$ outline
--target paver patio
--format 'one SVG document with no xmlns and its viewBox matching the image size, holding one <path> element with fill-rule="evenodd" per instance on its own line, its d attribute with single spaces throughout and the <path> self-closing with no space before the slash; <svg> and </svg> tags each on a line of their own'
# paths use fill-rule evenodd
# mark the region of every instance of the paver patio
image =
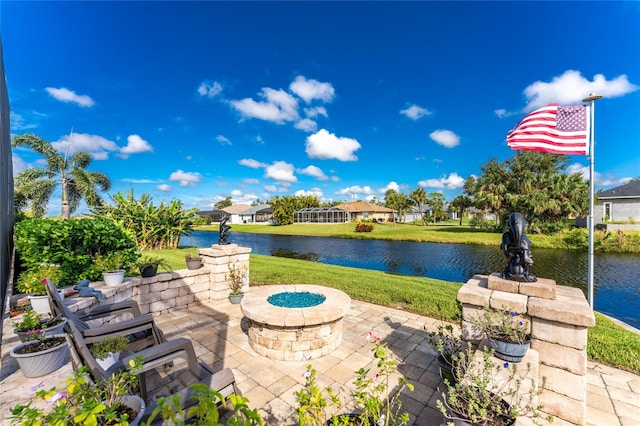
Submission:
<svg viewBox="0 0 640 426">
<path fill-rule="evenodd" d="M 435 353 L 427 343 L 427 332 L 436 328 L 439 322 L 433 319 L 402 311 L 353 300 L 351 309 L 344 320 L 343 341 L 338 349 L 326 356 L 308 361 L 279 361 L 260 356 L 250 348 L 246 332 L 247 325 L 239 306 L 226 303 L 195 306 L 188 309 L 174 309 L 155 318 L 167 338 L 188 337 L 193 341 L 196 352 L 200 359 L 218 369 L 229 367 L 233 370 L 243 395 L 249 398 L 250 406 L 259 408 L 267 425 L 297 425 L 295 393 L 304 383 L 303 374 L 309 362 L 318 370 L 318 382 L 322 385 L 331 385 L 336 393 L 348 396 L 357 369 L 370 366 L 373 358 L 371 354 L 372 344 L 366 341 L 367 332 L 371 331 L 387 343 L 395 356 L 403 361 L 399 371 L 415 385 L 415 391 L 405 393 L 403 408 L 410 413 L 413 425 L 441 425 L 444 417 L 435 409 L 440 381 Z M 591 362 L 588 373 L 587 426 L 637 425 L 640 417 L 640 376 Z M 70 362 L 57 372 L 43 378 L 26 379 L 11 361 L 9 351 L 14 345 L 10 322 L 5 312 L 3 328 L 2 363 L 0 374 L 0 424 L 7 424 L 8 408 L 16 403 L 28 401 L 34 395 L 29 386 L 42 381 L 48 387 L 60 382 L 71 372 Z M 555 425 L 566 424 L 558 420 Z"/>
</svg>

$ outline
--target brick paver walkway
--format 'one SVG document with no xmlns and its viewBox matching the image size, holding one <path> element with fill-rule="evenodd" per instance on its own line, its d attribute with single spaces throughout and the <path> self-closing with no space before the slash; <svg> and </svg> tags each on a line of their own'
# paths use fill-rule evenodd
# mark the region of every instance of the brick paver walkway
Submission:
<svg viewBox="0 0 640 426">
<path fill-rule="evenodd" d="M 294 392 L 302 388 L 307 363 L 312 363 L 318 372 L 318 380 L 321 385 L 331 385 L 339 394 L 348 395 L 357 369 L 370 365 L 372 345 L 366 341 L 366 333 L 371 330 L 388 344 L 394 355 L 404 361 L 399 370 L 415 385 L 415 392 L 405 395 L 403 408 L 410 413 L 413 425 L 437 426 L 443 423 L 443 418 L 436 408 L 437 388 L 440 382 L 435 353 L 426 342 L 427 330 L 433 330 L 438 324 L 437 320 L 413 314 L 352 300 L 352 307 L 344 322 L 343 342 L 337 350 L 327 356 L 307 361 L 277 361 L 260 356 L 249 347 L 246 328 L 239 306 L 226 303 L 194 307 L 187 310 L 175 310 L 155 318 L 168 338 L 187 337 L 193 341 L 198 357 L 218 369 L 229 367 L 233 369 L 240 389 L 249 399 L 251 407 L 260 407 L 266 425 L 296 425 Z M 640 376 L 590 362 L 588 374 L 587 425 L 596 426 L 638 425 L 640 417 Z M 69 362 L 59 371 L 43 378 L 26 379 L 13 363 L 8 353 L 15 344 L 9 321 L 5 315 L 0 376 L 0 424 L 7 424 L 8 408 L 18 402 L 29 400 L 34 393 L 28 388 L 35 383 L 43 382 L 45 386 L 55 385 L 68 375 L 71 368 Z M 563 421 L 556 421 L 554 425 L 564 425 Z"/>
</svg>

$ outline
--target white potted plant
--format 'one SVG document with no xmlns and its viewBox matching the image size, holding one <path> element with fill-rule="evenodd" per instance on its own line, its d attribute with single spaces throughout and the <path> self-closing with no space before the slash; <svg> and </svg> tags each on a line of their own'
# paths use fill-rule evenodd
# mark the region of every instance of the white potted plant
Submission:
<svg viewBox="0 0 640 426">
<path fill-rule="evenodd" d="M 120 250 L 106 255 L 97 255 L 94 262 L 95 268 L 102 272 L 104 284 L 108 286 L 116 286 L 122 283 L 124 280 L 125 271 L 124 266 L 124 255 Z"/>
<path fill-rule="evenodd" d="M 93 343 L 90 348 L 90 351 L 100 366 L 105 370 L 118 361 L 120 356 L 120 353 L 125 350 L 129 343 L 129 340 L 124 336 L 115 336 L 117 337 L 106 338 L 100 341 Z"/>
<path fill-rule="evenodd" d="M 489 346 L 495 350 L 495 356 L 503 360 L 511 362 L 521 362 L 530 346 L 531 338 L 529 332 L 529 322 L 519 317 L 517 313 L 509 310 L 503 306 L 502 309 L 484 308 L 481 314 L 469 319 L 476 330 L 486 335 L 489 342 Z"/>
<path fill-rule="evenodd" d="M 19 292 L 27 294 L 29 300 L 33 310 L 40 314 L 50 314 L 51 312 L 48 298 L 45 287 L 46 279 L 50 279 L 55 285 L 59 280 L 62 273 L 60 269 L 60 265 L 54 264 L 48 264 L 42 263 L 36 267 L 28 270 L 21 273 L 15 286 Z"/>
</svg>

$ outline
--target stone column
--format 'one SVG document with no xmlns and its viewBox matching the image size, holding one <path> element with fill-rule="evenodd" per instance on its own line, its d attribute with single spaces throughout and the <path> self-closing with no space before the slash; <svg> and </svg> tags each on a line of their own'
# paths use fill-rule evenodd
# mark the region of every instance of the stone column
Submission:
<svg viewBox="0 0 640 426">
<path fill-rule="evenodd" d="M 204 266 L 208 267 L 210 271 L 209 287 L 210 293 L 209 300 L 216 301 L 227 300 L 230 290 L 230 281 L 225 278 L 229 271 L 229 265 L 234 263 L 236 268 L 242 269 L 246 269 L 246 283 L 242 290 L 244 292 L 248 291 L 249 287 L 249 255 L 252 248 L 241 247 L 236 244 L 229 244 L 223 245 L 215 244 L 208 248 L 199 249 L 198 252 L 202 260 Z"/>
<path fill-rule="evenodd" d="M 532 339 L 530 351 L 538 351 L 539 362 L 534 371 L 538 371 L 537 383 L 541 384 L 544 378 L 546 382 L 546 388 L 539 397 L 539 401 L 544 407 L 542 411 L 556 417 L 559 424 L 584 425 L 586 421 L 587 369 L 587 329 L 595 325 L 595 317 L 582 291 L 576 288 L 556 285 L 555 281 L 541 278 L 535 283 L 522 283 L 499 278 L 498 273 L 490 276 L 476 275 L 460 288 L 457 299 L 462 303 L 462 323 L 463 337 L 477 344 L 482 336 L 477 335 L 468 320 L 479 314 L 484 307 L 500 309 L 504 307 L 519 314 L 530 322 Z"/>
</svg>

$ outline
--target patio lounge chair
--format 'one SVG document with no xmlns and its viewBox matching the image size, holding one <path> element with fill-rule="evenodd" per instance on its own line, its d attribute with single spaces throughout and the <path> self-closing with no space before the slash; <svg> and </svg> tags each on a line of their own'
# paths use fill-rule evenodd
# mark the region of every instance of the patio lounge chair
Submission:
<svg viewBox="0 0 640 426">
<path fill-rule="evenodd" d="M 91 378 L 94 382 L 105 380 L 118 370 L 129 369 L 129 361 L 137 357 L 142 357 L 142 368 L 139 375 L 139 387 L 140 395 L 145 401 L 147 405 L 147 414 L 151 413 L 155 407 L 155 402 L 149 398 L 147 381 L 150 376 L 151 370 L 171 364 L 179 364 L 173 371 L 167 374 L 171 388 L 167 392 L 171 394 L 179 393 L 183 394 L 183 405 L 188 406 L 190 391 L 187 387 L 192 384 L 200 382 L 219 392 L 226 397 L 233 393 L 240 395 L 235 382 L 235 378 L 232 371 L 227 368 L 217 373 L 208 366 L 198 361 L 193 348 L 191 341 L 185 338 L 180 338 L 162 343 L 134 353 L 129 352 L 121 353 L 121 359 L 105 371 L 97 362 L 80 331 L 73 322 L 67 322 L 67 329 L 72 365 L 75 370 L 83 365 L 87 367 Z"/>
<path fill-rule="evenodd" d="M 136 302 L 131 300 L 110 304 L 99 305 L 74 312 L 69 309 L 51 281 L 47 279 L 46 288 L 53 314 L 66 317 L 69 321 L 74 323 L 76 327 L 81 333 L 86 343 L 93 343 L 109 337 L 125 336 L 131 341 L 126 350 L 135 352 L 166 341 L 163 332 L 155 325 L 152 314 L 142 315 Z M 125 316 L 129 319 L 120 320 L 118 317 L 118 322 L 108 323 L 97 326 L 91 326 L 88 321 L 120 316 Z"/>
</svg>

